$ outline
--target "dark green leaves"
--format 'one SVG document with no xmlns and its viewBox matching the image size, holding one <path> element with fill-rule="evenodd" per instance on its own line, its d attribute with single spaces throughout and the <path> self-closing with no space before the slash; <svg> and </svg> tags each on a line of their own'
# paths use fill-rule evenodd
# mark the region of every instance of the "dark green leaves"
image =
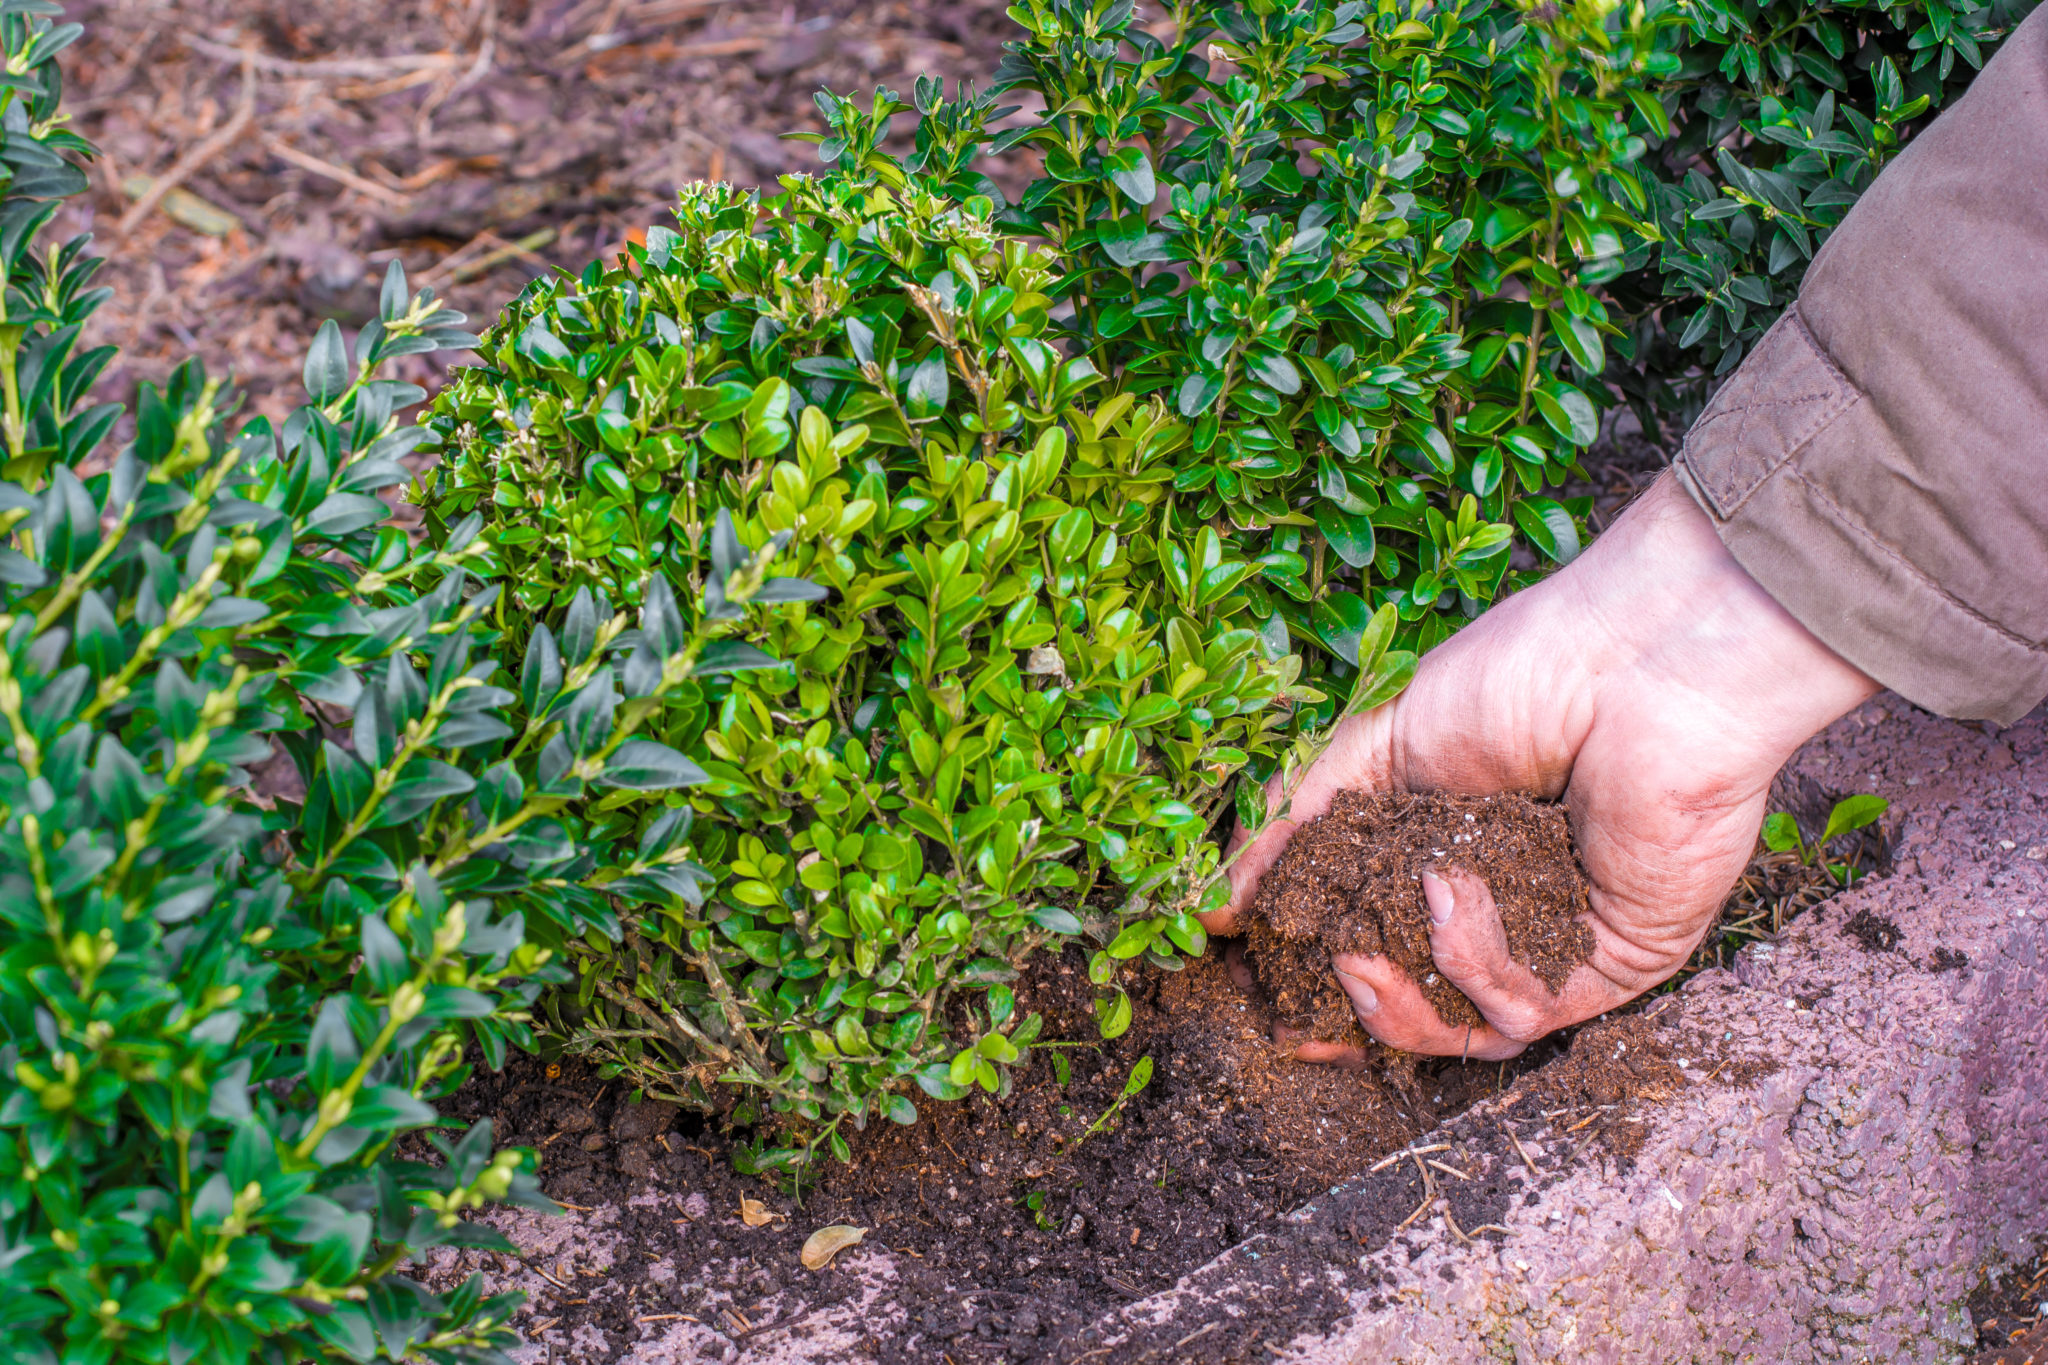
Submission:
<svg viewBox="0 0 2048 1365">
<path fill-rule="evenodd" d="M 1578 446 L 1589 446 L 1599 435 L 1599 417 L 1590 399 L 1580 391 L 1568 385 L 1553 382 L 1536 389 L 1531 395 L 1545 422 L 1558 434 Z"/>
<path fill-rule="evenodd" d="M 669 747 L 654 741 L 635 739 L 624 743 L 606 763 L 600 781 L 603 785 L 641 790 L 657 790 L 698 785 L 707 780 L 707 776 L 698 765 Z"/>
<path fill-rule="evenodd" d="M 1581 544 L 1576 524 L 1562 505 L 1550 498 L 1523 498 L 1513 503 L 1512 516 L 1525 537 L 1547 557 L 1560 565 L 1568 563 L 1579 554 Z"/>
<path fill-rule="evenodd" d="M 409 974 L 409 959 L 402 943 L 381 917 L 375 914 L 366 914 L 362 920 L 361 949 L 365 970 L 375 991 L 388 994 Z"/>
<path fill-rule="evenodd" d="M 509 739 L 497 659 L 472 661 L 475 622 L 497 598 L 470 571 L 488 568 L 473 518 L 428 547 L 374 528 L 387 514 L 374 492 L 408 477 L 398 459 L 426 439 L 403 415 L 424 394 L 377 371 L 382 359 L 469 343 L 459 315 L 407 294 L 395 265 L 353 365 L 333 321 L 318 329 L 303 369 L 310 402 L 281 424 L 233 419 L 241 399 L 190 361 L 140 392 L 133 445 L 113 454 L 95 450 L 121 411 L 89 396 L 113 349 L 69 353 L 100 298 L 85 237 L 57 246 L 35 240 L 54 208 L 23 197 L 83 187 L 59 153 L 86 152 L 55 106 L 61 83 L 48 60 L 75 37 L 26 0 L 1 25 L 14 96 L 3 156 L 14 173 L 0 200 L 0 254 L 21 284 L 4 338 L 20 424 L 0 475 L 0 668 L 21 736 L 0 736 L 0 858 L 26 896 L 1 891 L 0 1043 L 15 1089 L 0 1110 L 0 1150 L 27 1153 L 37 1178 L 9 1207 L 9 1235 L 29 1245 L 72 1247 L 97 1276 L 86 1304 L 61 1259 L 1 1258 L 0 1356 L 235 1360 L 336 1349 L 360 1359 L 438 1337 L 482 1358 L 511 1344 L 512 1295 L 486 1300 L 474 1286 L 436 1300 L 391 1285 L 384 1269 L 487 1234 L 424 1210 L 536 1197 L 525 1157 L 495 1154 L 481 1124 L 429 1166 L 391 1155 L 397 1133 L 438 1123 L 430 1100 L 458 1082 L 471 1052 L 499 1065 L 540 985 L 565 976 L 528 942 L 526 927 L 554 909 L 577 934 L 618 932 L 615 914 L 582 886 L 543 886 L 514 848 L 565 841 L 516 769 L 540 766 L 530 746 L 467 808 L 487 755 L 462 749 Z M 351 1298 L 308 1318 L 306 1286 L 350 1287 Z M 474 825 L 486 806 L 512 833 Z"/>
<path fill-rule="evenodd" d="M 1357 569 L 1372 564 L 1376 550 L 1376 540 L 1373 526 L 1368 517 L 1348 513 L 1335 503 L 1324 503 L 1317 506 L 1314 514 L 1316 523 L 1334 552 L 1347 564 Z"/>
<path fill-rule="evenodd" d="M 1111 182 L 1131 202 L 1140 206 L 1151 204 L 1156 196 L 1156 183 L 1151 163 L 1141 147 L 1118 148 L 1106 155 L 1104 160 Z"/>
<path fill-rule="evenodd" d="M 910 415 L 915 420 L 929 419 L 945 408 L 950 392 L 950 387 L 944 354 L 935 351 L 914 367 L 911 373 L 906 396 L 906 405 Z"/>
<path fill-rule="evenodd" d="M 1301 390 L 1300 373 L 1288 358 L 1278 353 L 1259 351 L 1247 356 L 1246 367 L 1251 377 L 1280 394 L 1292 396 Z"/>
<path fill-rule="evenodd" d="M 330 318 L 320 325 L 303 367 L 303 382 L 311 402 L 320 405 L 330 404 L 339 399 L 347 390 L 351 381 L 351 368 L 339 326 Z"/>
</svg>

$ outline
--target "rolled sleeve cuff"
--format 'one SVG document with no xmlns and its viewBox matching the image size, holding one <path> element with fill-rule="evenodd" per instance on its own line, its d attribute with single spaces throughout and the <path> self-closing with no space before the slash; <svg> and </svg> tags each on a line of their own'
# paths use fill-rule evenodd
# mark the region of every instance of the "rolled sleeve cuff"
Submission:
<svg viewBox="0 0 2048 1365">
<path fill-rule="evenodd" d="M 1674 463 L 1683 486 L 1709 516 L 1730 553 L 1773 598 L 1841 657 L 1911 702 L 1943 715 L 2012 723 L 2048 694 L 2048 659 L 2041 647 L 1970 607 L 1915 562 L 1905 534 L 1886 535 L 1846 508 L 1814 470 L 1862 469 L 1872 477 L 1910 464 L 1873 406 L 1828 356 L 1794 307 L 1770 330 L 1693 427 Z M 1910 492 L 1887 521 L 1903 532 L 1915 523 Z M 1930 504 L 1917 509 L 1920 525 L 1940 524 L 1943 510 Z"/>
</svg>

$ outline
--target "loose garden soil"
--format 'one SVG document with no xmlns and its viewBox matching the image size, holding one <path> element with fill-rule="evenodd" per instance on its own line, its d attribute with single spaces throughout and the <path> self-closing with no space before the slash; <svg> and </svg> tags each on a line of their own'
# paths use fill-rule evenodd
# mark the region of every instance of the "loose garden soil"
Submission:
<svg viewBox="0 0 2048 1365">
<path fill-rule="evenodd" d="M 852 1164 L 827 1163 L 800 1194 L 733 1171 L 732 1141 L 699 1115 L 629 1096 L 572 1059 L 553 1066 L 516 1056 L 501 1074 L 480 1073 L 446 1108 L 454 1118 L 492 1118 L 502 1142 L 538 1147 L 546 1192 L 573 1207 L 614 1206 L 634 1254 L 527 1331 L 596 1329 L 620 1350 L 671 1314 L 706 1323 L 743 1343 L 754 1330 L 791 1328 L 856 1292 L 844 1269 L 801 1270 L 798 1250 L 815 1228 L 848 1223 L 899 1256 L 889 1321 L 869 1324 L 878 1359 L 1065 1359 L 1102 1311 L 1154 1292 L 1551 1060 L 1521 1108 L 1589 1115 L 1573 1158 L 1595 1142 L 1624 1157 L 1641 1130 L 1625 1120 L 1634 1099 L 1659 1099 L 1682 1080 L 1668 1061 L 1656 1016 L 1605 1020 L 1543 1043 L 1508 1065 L 1380 1055 L 1363 1071 L 1295 1063 L 1270 1041 L 1271 1015 L 1212 958 L 1151 981 L 1123 1038 L 1100 1044 L 1081 953 L 1039 960 L 1017 983 L 1020 1009 L 1044 1013 L 1047 1037 L 1080 1045 L 1036 1050 L 1010 1095 L 923 1106 L 919 1123 L 905 1129 L 879 1123 L 854 1139 Z M 1401 1166 L 1347 1197 L 1337 1214 L 1347 1252 L 1400 1226 L 1435 1189 Z M 1310 1294 L 1274 1294 L 1233 1339 L 1197 1343 L 1176 1360 L 1239 1360 L 1257 1338 L 1281 1341 L 1333 1310 Z M 1477 1229 L 1499 1217 L 1504 1186 L 1434 1177 L 1461 1225 Z M 1154 1059 L 1153 1080 L 1106 1130 L 1086 1137 L 1142 1055 Z M 1448 1150 L 1441 1157 L 1473 1167 L 1515 1161 L 1509 1139 L 1489 1127 L 1492 1156 Z M 760 1201 L 761 1227 L 746 1224 L 743 1201 Z"/>
<path fill-rule="evenodd" d="M 1271 927 L 1253 989 L 1239 988 L 1218 952 L 1171 973 L 1133 973 L 1133 1025 L 1118 1040 L 1099 1040 L 1083 951 L 1034 959 L 1016 983 L 1019 1013 L 1041 1012 L 1046 1026 L 1008 1093 L 941 1105 L 919 1096 L 920 1122 L 852 1134 L 852 1163 L 826 1162 L 800 1191 L 735 1172 L 735 1134 L 703 1115 L 642 1101 L 577 1061 L 514 1057 L 498 1075 L 480 1071 L 446 1108 L 455 1119 L 492 1118 L 500 1141 L 539 1149 L 545 1191 L 573 1208 L 613 1210 L 630 1251 L 599 1272 L 557 1260 L 542 1268 L 564 1294 L 522 1314 L 523 1332 L 568 1347 L 560 1362 L 607 1363 L 676 1323 L 703 1324 L 740 1348 L 785 1331 L 792 1345 L 870 1290 L 846 1261 L 805 1271 L 798 1253 L 812 1230 L 837 1223 L 866 1229 L 864 1246 L 895 1252 L 885 1311 L 860 1318 L 878 1360 L 1069 1360 L 1096 1347 L 1105 1312 L 1168 1287 L 1233 1246 L 1309 1214 L 1310 1231 L 1273 1242 L 1266 1257 L 1237 1266 L 1234 1330 L 1188 1343 L 1146 1341 L 1176 1361 L 1243 1360 L 1326 1321 L 1341 1299 L 1324 1264 L 1348 1263 L 1427 1212 L 1481 1237 L 1519 1195 L 1505 1173 L 1524 1166 L 1523 1137 L 1563 1157 L 1544 1182 L 1595 1158 L 1628 1165 L 1650 1131 L 1639 1111 L 1700 1080 L 1741 1083 L 1774 1065 L 1768 1058 L 1717 1055 L 1680 1029 L 1681 1002 L 1660 996 L 1544 1040 L 1507 1065 L 1408 1056 L 1367 1043 L 1355 1070 L 1300 1064 L 1272 1041 L 1275 1027 L 1327 1009 L 1329 942 L 1366 947 L 1358 913 L 1349 937 L 1288 939 Z M 1296 835 L 1296 868 L 1277 867 L 1264 900 L 1314 906 L 1304 869 L 1347 882 L 1393 954 L 1423 914 L 1418 871 L 1460 853 L 1494 888 L 1518 955 L 1555 981 L 1585 954 L 1566 911 L 1586 896 L 1560 811 L 1531 801 L 1351 797 Z M 1728 912 L 1754 918 L 1743 898 L 1808 889 L 1761 854 Z M 1154 1064 L 1151 1082 L 1092 1136 L 1141 1057 Z M 1297 976 L 1274 972 L 1275 941 L 1296 952 Z M 1423 1158 L 1402 1155 L 1427 1133 L 1450 1145 Z M 427 1277 L 433 1286 L 475 1267 L 465 1260 Z M 1348 916 L 1325 908 L 1307 924 L 1343 927 Z"/>
<path fill-rule="evenodd" d="M 1346 997 L 1329 970 L 1332 954 L 1385 955 L 1416 980 L 1441 1017 L 1455 1028 L 1483 1022 L 1472 1003 L 1434 968 L 1421 880 L 1424 871 L 1463 868 L 1482 874 L 1500 913 L 1510 953 L 1554 991 L 1592 954 L 1594 936 L 1582 917 L 1589 910 L 1587 882 L 1577 862 L 1563 808 L 1520 796 L 1465 797 L 1346 791 L 1337 795 L 1327 813 L 1302 825 L 1261 885 L 1248 933 L 1251 964 L 1286 1022 L 1319 1038 L 1363 1040 Z"/>
<path fill-rule="evenodd" d="M 573 1207 L 617 1207 L 621 1232 L 642 1255 L 607 1270 L 603 1286 L 530 1326 L 580 1340 L 631 1343 L 650 1325 L 681 1319 L 713 1325 L 736 1341 L 829 1309 L 857 1291 L 845 1270 L 802 1271 L 797 1250 L 814 1228 L 847 1223 L 898 1255 L 892 1315 L 867 1327 L 882 1359 L 1065 1359 L 1106 1309 L 1156 1292 L 1334 1186 L 1362 1175 L 1519 1077 L 1530 1114 L 1584 1116 L 1571 1159 L 1593 1145 L 1625 1159 L 1643 1136 L 1629 1110 L 1682 1084 L 1653 1011 L 1596 1022 L 1541 1043 L 1508 1065 L 1419 1058 L 1367 1045 L 1365 1065 L 1347 1070 L 1299 1063 L 1272 1040 L 1276 1023 L 1300 1019 L 1314 979 L 1328 980 L 1328 944 L 1413 955 L 1407 927 L 1421 915 L 1418 868 L 1456 848 L 1495 885 L 1517 950 L 1556 980 L 1586 953 L 1566 912 L 1586 901 L 1560 812 L 1523 799 L 1342 798 L 1328 819 L 1305 826 L 1269 884 L 1278 924 L 1306 923 L 1325 937 L 1253 939 L 1266 979 L 1283 946 L 1313 944 L 1279 1002 L 1237 985 L 1218 953 L 1171 973 L 1136 973 L 1132 1028 L 1114 1041 L 1099 1040 L 1084 953 L 1035 960 L 1017 982 L 1018 1010 L 1043 1014 L 1048 1045 L 1033 1049 L 1010 1093 L 922 1107 L 915 1126 L 875 1125 L 853 1136 L 851 1164 L 826 1163 L 800 1192 L 734 1173 L 732 1139 L 702 1116 L 629 1097 L 578 1063 L 515 1059 L 501 1075 L 480 1074 L 450 1106 L 455 1117 L 494 1119 L 500 1141 L 538 1147 L 546 1191 Z M 1355 1258 L 1359 1246 L 1414 1221 L 1421 1200 L 1478 1232 L 1502 1214 L 1505 1184 L 1467 1173 L 1513 1165 L 1512 1138 L 1493 1128 L 1472 1149 L 1445 1149 L 1443 1179 L 1415 1160 L 1349 1191 L 1335 1213 L 1329 1252 Z M 1335 1308 L 1299 1286 L 1320 1281 L 1288 1261 L 1261 1269 L 1274 1285 L 1244 1330 L 1176 1352 L 1179 1360 L 1237 1359 L 1262 1337 L 1281 1340 Z M 1316 911 L 1310 878 L 1324 878 L 1376 914 L 1372 947 L 1343 909 Z M 1092 1135 L 1141 1058 L 1151 1058 L 1152 1081 Z"/>
<path fill-rule="evenodd" d="M 2044 1252 L 2031 1266 L 2011 1267 L 1995 1281 L 1988 1276 L 1978 1291 L 1968 1304 L 1977 1335 L 1979 1352 L 1968 1365 L 2048 1365 L 2048 1252 Z"/>
<path fill-rule="evenodd" d="M 546 1192 L 574 1208 L 611 1208 L 632 1251 L 599 1273 L 556 1262 L 548 1273 L 566 1294 L 520 1324 L 536 1339 L 570 1343 L 569 1361 L 609 1362 L 673 1322 L 703 1323 L 739 1346 L 787 1330 L 794 1342 L 864 1290 L 851 1268 L 802 1269 L 798 1252 L 812 1230 L 837 1223 L 866 1229 L 864 1245 L 895 1252 L 888 1311 L 861 1320 L 878 1360 L 1067 1360 L 1092 1349 L 1106 1311 L 1156 1292 L 1313 1202 L 1312 1228 L 1233 1271 L 1243 1288 L 1231 1334 L 1152 1343 L 1177 1361 L 1242 1360 L 1328 1319 L 1341 1297 L 1324 1271 L 1433 1211 L 1478 1237 L 1519 1197 L 1504 1173 L 1526 1163 L 1517 1133 L 1563 1156 L 1544 1181 L 1595 1157 L 1629 1164 L 1649 1132 L 1639 1112 L 1699 1078 L 1741 1083 L 1773 1065 L 1769 1058 L 1715 1056 L 1696 1039 L 1680 1044 L 1680 1001 L 1660 996 L 1544 1040 L 1507 1065 L 1412 1057 L 1364 1041 L 1360 1068 L 1300 1064 L 1273 1040 L 1275 1026 L 1313 1020 L 1326 1037 L 1352 1016 L 1328 978 L 1330 951 L 1386 951 L 1422 980 L 1429 975 L 1421 869 L 1457 863 L 1482 872 L 1502 909 L 1512 951 L 1554 986 L 1588 953 L 1585 886 L 1560 808 L 1520 799 L 1344 795 L 1325 819 L 1304 825 L 1266 883 L 1250 934 L 1253 986 L 1239 987 L 1219 951 L 1171 973 L 1132 973 L 1133 1025 L 1118 1040 L 1100 1041 L 1083 951 L 1034 959 L 1016 983 L 1019 1013 L 1040 1012 L 1046 1024 L 1009 1093 L 942 1105 L 919 1096 L 920 1122 L 852 1133 L 852 1163 L 825 1162 L 801 1191 L 735 1172 L 735 1134 L 705 1116 L 631 1097 L 578 1061 L 515 1057 L 499 1075 L 480 1072 L 447 1109 L 453 1118 L 494 1120 L 500 1142 L 538 1147 Z M 1745 924 L 1780 893 L 1805 909 L 1809 881 L 1762 853 L 1730 904 Z M 1151 1082 L 1092 1135 L 1142 1057 L 1154 1063 Z M 1428 1158 L 1398 1156 L 1430 1132 L 1451 1144 Z M 1882 951 L 1866 925 L 1841 930 Z M 1440 1010 L 1470 1004 L 1437 992 Z"/>
</svg>

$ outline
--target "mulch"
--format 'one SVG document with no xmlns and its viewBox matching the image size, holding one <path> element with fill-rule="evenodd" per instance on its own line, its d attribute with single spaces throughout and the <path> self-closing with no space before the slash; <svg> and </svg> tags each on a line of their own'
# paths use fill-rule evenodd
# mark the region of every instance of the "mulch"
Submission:
<svg viewBox="0 0 2048 1365">
<path fill-rule="evenodd" d="M 995 67 L 1007 23 L 1000 0 L 794 0 L 773 4 L 733 0 L 333 0 L 312 6 L 283 0 L 113 0 L 70 7 L 87 34 L 66 56 L 67 108 L 77 129 L 102 147 L 89 193 L 65 206 L 58 232 L 93 231 L 114 293 L 87 340 L 123 347 L 109 378 L 121 397 L 197 353 L 214 372 L 230 368 L 256 410 L 278 417 L 297 404 L 304 349 L 323 318 L 352 329 L 373 316 L 386 261 L 395 259 L 481 326 L 535 274 L 615 254 L 633 232 L 663 221 L 678 185 L 704 179 L 772 187 L 779 174 L 818 167 L 812 147 L 779 136 L 822 127 L 811 95 L 821 84 L 846 93 L 886 85 L 907 95 L 917 75 L 984 75 Z M 411 357 L 400 376 L 431 385 L 448 357 Z"/>
</svg>

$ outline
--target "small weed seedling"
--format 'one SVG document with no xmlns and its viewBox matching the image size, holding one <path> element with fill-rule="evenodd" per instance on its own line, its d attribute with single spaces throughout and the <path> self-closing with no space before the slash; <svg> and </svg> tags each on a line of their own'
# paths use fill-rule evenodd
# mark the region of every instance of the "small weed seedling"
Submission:
<svg viewBox="0 0 2048 1365">
<path fill-rule="evenodd" d="M 1019 1202 L 1031 1212 L 1035 1226 L 1044 1231 L 1052 1231 L 1056 1225 L 1052 1217 L 1045 1211 L 1047 1200 L 1046 1193 L 1042 1190 L 1031 1190 L 1025 1194 Z"/>
<path fill-rule="evenodd" d="M 1825 849 L 1838 838 L 1872 824 L 1888 809 L 1888 800 L 1871 794 L 1860 794 L 1845 798 L 1833 806 L 1821 837 L 1810 845 L 1804 842 L 1796 821 L 1789 812 L 1775 812 L 1763 822 L 1762 836 L 1766 846 L 1774 852 L 1795 852 L 1804 866 L 1819 864 L 1838 885 L 1846 889 L 1862 874 L 1851 857 L 1839 862 L 1823 861 Z"/>
<path fill-rule="evenodd" d="M 1099 1048 L 1099 1044 L 1087 1041 L 1044 1041 L 1031 1044 L 1030 1051 L 1046 1050 L 1058 1085 L 1063 1088 L 1070 1083 L 1072 1072 L 1070 1063 L 1060 1050 L 1080 1047 Z"/>
<path fill-rule="evenodd" d="M 1149 1082 L 1153 1069 L 1152 1059 L 1147 1055 L 1140 1058 L 1129 1073 L 1120 1095 L 1089 1127 L 1076 1142 L 1076 1147 L 1097 1133 L 1109 1130 L 1128 1101 L 1142 1091 Z"/>
</svg>

